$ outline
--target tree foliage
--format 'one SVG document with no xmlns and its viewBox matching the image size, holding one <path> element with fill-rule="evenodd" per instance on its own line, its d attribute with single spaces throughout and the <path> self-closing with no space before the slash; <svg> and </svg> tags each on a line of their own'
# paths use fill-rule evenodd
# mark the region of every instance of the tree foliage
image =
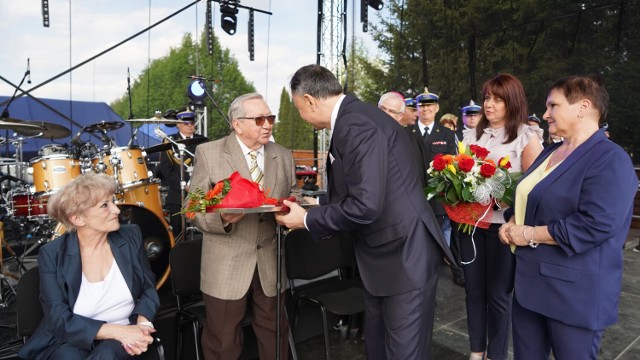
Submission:
<svg viewBox="0 0 640 360">
<path fill-rule="evenodd" d="M 548 86 L 562 77 L 575 74 L 599 73 L 603 76 L 611 98 L 608 119 L 613 140 L 625 148 L 638 163 L 640 129 L 631 122 L 640 115 L 640 106 L 633 96 L 640 90 L 640 33 L 633 28 L 640 18 L 640 0 L 599 1 L 551 0 L 429 0 L 390 0 L 384 3 L 392 16 L 379 19 L 379 24 L 372 27 L 372 37 L 385 56 L 380 67 L 366 59 L 363 67 L 384 89 L 378 93 L 393 90 L 416 94 L 421 92 L 425 86 L 440 96 L 441 112 L 458 112 L 459 107 L 472 99 L 478 101 L 483 82 L 501 72 L 512 73 L 521 80 L 527 93 L 530 113 L 544 114 Z"/>
<path fill-rule="evenodd" d="M 192 75 L 196 75 L 209 79 L 220 79 L 206 82 L 219 109 L 217 110 L 210 99 L 206 99 L 208 126 L 208 137 L 213 140 L 229 134 L 230 130 L 229 125 L 220 113 L 226 114 L 230 104 L 237 96 L 255 91 L 254 86 L 244 78 L 238 66 L 237 60 L 231 55 L 228 49 L 222 49 L 215 35 L 213 41 L 213 54 L 209 56 L 205 31 L 199 42 L 195 43 L 189 33 L 185 34 L 179 47 L 170 48 L 168 55 L 152 61 L 131 85 L 131 112 L 135 118 L 152 118 L 156 110 L 163 113 L 169 109 L 176 109 L 188 104 L 190 100 L 186 94 L 186 89 L 191 81 L 188 77 Z M 110 105 L 122 118 L 129 118 L 130 112 L 128 94 L 122 96 Z"/>
<path fill-rule="evenodd" d="M 301 118 L 299 113 L 293 104 L 290 95 L 284 87 L 281 93 L 280 99 L 279 120 L 276 124 L 274 130 L 274 137 L 276 142 L 290 149 L 300 149 L 309 150 L 313 149 L 313 140 L 314 132 L 312 126 L 307 123 Z"/>
</svg>

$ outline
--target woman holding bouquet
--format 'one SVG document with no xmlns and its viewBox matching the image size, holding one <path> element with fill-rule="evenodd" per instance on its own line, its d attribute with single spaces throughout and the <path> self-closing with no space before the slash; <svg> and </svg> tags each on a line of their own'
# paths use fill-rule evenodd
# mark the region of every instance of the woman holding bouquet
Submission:
<svg viewBox="0 0 640 360">
<path fill-rule="evenodd" d="M 534 162 L 517 187 L 514 209 L 506 214 L 510 220 L 500 228 L 500 238 L 506 244 L 516 246 L 515 288 L 513 306 L 514 359 L 548 359 L 551 349 L 556 359 L 596 359 L 604 329 L 616 322 L 622 281 L 622 248 L 629 229 L 633 207 L 633 199 L 638 187 L 638 181 L 628 154 L 616 144 L 610 141 L 599 127 L 605 120 L 609 98 L 600 78 L 588 76 L 573 76 L 558 81 L 549 89 L 544 117 L 552 135 L 563 137 L 564 141 L 549 146 Z"/>
<path fill-rule="evenodd" d="M 507 359 L 514 258 L 508 246 L 501 243 L 497 231 L 504 222 L 503 214 L 507 205 L 494 206 L 490 227 L 486 229 L 477 227 L 472 236 L 463 232 L 459 232 L 462 262 L 467 263 L 464 267 L 467 314 L 467 321 L 471 351 L 470 360 L 491 359 Z M 490 150 L 487 158 L 497 163 L 507 158 L 511 165 L 510 172 L 525 172 L 542 150 L 541 140 L 544 132 L 536 125 L 530 127 L 527 123 L 527 102 L 522 84 L 517 78 L 509 74 L 500 74 L 484 83 L 482 93 L 484 98 L 483 115 L 475 129 L 468 129 L 463 132 L 463 141 L 465 145 L 478 145 Z"/>
</svg>

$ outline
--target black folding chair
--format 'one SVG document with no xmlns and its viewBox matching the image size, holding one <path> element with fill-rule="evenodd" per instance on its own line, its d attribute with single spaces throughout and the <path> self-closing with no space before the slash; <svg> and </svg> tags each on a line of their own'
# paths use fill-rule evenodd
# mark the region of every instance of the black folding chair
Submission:
<svg viewBox="0 0 640 360">
<path fill-rule="evenodd" d="M 16 298 L 17 306 L 16 311 L 18 336 L 22 338 L 23 343 L 31 336 L 44 316 L 39 297 L 40 291 L 40 280 L 38 267 L 37 266 L 30 269 L 21 276 L 17 288 L 17 294 Z M 160 338 L 154 335 L 154 347 L 156 351 L 148 351 L 143 354 L 141 360 L 164 360 L 164 350 Z"/>
<path fill-rule="evenodd" d="M 285 266 L 292 296 L 299 306 L 301 302 L 320 308 L 322 315 L 326 359 L 330 359 L 329 330 L 327 316 L 327 312 L 342 316 L 359 314 L 365 311 L 363 283 L 357 279 L 347 279 L 342 276 L 343 267 L 352 265 L 343 254 L 341 239 L 337 237 L 316 242 L 307 230 L 292 230 L 285 236 Z M 293 317 L 293 325 L 297 325 L 297 311 Z M 297 286 L 298 280 L 304 280 L 309 281 Z"/>
<path fill-rule="evenodd" d="M 182 332 L 185 325 L 190 325 L 193 337 L 195 355 L 198 360 L 202 358 L 202 351 L 200 341 L 203 326 L 206 318 L 206 314 L 202 298 L 202 294 L 200 288 L 200 277 L 202 245 L 202 238 L 180 242 L 173 247 L 170 254 L 171 279 L 173 295 L 176 297 L 176 303 L 177 309 L 176 316 L 177 336 L 176 359 L 181 359 L 183 342 Z"/>
</svg>

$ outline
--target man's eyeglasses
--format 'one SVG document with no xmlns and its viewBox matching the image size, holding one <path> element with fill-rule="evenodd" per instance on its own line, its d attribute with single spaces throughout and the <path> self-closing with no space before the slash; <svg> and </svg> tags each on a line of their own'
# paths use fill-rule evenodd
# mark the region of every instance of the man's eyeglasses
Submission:
<svg viewBox="0 0 640 360">
<path fill-rule="evenodd" d="M 257 126 L 263 126 L 263 125 L 267 120 L 270 125 L 273 125 L 275 121 L 276 117 L 276 115 L 260 115 L 262 116 L 248 117 L 238 117 L 238 119 L 247 119 L 254 120 Z"/>
<path fill-rule="evenodd" d="M 184 121 L 183 120 L 182 125 L 187 125 L 194 126 L 195 124 L 195 122 L 189 121 Z"/>
<path fill-rule="evenodd" d="M 389 113 L 397 115 L 402 115 L 403 113 L 403 112 L 390 109 L 389 109 L 382 105 L 379 105 L 379 108 L 384 111 L 388 113 Z"/>
</svg>

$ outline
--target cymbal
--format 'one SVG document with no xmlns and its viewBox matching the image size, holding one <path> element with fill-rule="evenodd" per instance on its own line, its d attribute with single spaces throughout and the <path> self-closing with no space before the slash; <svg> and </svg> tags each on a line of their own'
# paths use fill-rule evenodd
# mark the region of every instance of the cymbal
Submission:
<svg viewBox="0 0 640 360">
<path fill-rule="evenodd" d="M 40 137 L 54 139 L 68 137 L 71 133 L 70 129 L 58 124 L 46 122 L 38 121 L 32 123 L 39 125 L 37 128 L 27 128 L 15 129 L 16 132 L 26 136 L 35 136 L 40 135 Z"/>
<path fill-rule="evenodd" d="M 86 132 L 98 132 L 116 130 L 120 128 L 125 124 L 124 122 L 116 121 L 103 121 L 105 120 L 101 121 L 101 122 L 89 125 L 84 128 L 85 133 Z"/>
<path fill-rule="evenodd" d="M 157 144 L 149 147 L 144 150 L 148 153 L 152 153 L 171 149 L 174 144 L 170 142 L 165 142 L 163 143 Z M 206 137 L 198 137 L 194 138 L 184 139 L 178 140 L 174 141 L 179 144 L 190 145 L 197 145 L 209 141 Z"/>
<path fill-rule="evenodd" d="M 162 117 L 151 117 L 153 118 L 145 119 L 129 119 L 124 121 L 130 122 L 149 123 L 154 123 L 173 124 L 179 124 L 184 122 L 180 120 L 169 119 Z"/>
<path fill-rule="evenodd" d="M 2 118 L 0 121 L 0 129 L 12 129 L 12 130 L 28 128 L 35 129 L 43 129 L 40 125 L 13 118 Z"/>
</svg>

